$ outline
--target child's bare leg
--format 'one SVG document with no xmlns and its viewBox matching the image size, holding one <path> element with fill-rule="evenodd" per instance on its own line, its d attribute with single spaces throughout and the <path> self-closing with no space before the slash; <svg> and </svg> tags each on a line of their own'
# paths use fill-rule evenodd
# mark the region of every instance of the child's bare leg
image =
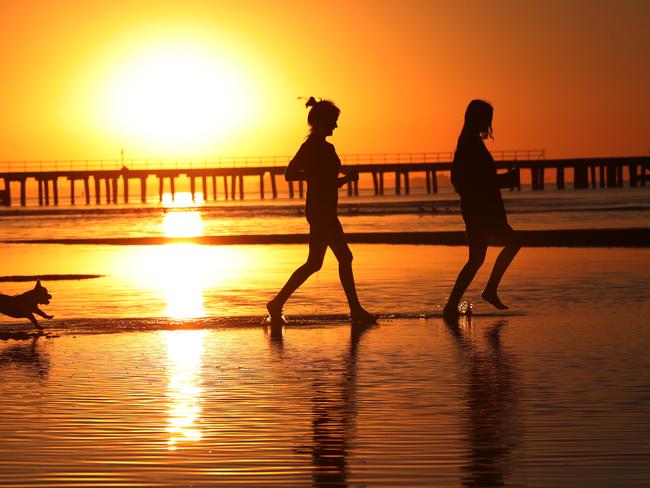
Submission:
<svg viewBox="0 0 650 488">
<path fill-rule="evenodd" d="M 451 293 L 447 303 L 442 311 L 445 316 L 458 315 L 458 306 L 464 294 L 480 267 L 483 263 L 485 258 L 487 247 L 487 242 L 480 240 L 475 241 L 470 241 L 469 246 L 469 255 L 468 260 L 460 272 Z"/>
<path fill-rule="evenodd" d="M 497 258 L 487 284 L 482 294 L 482 298 L 498 309 L 509 309 L 498 297 L 497 290 L 499 284 L 505 272 L 518 252 L 521 248 L 520 242 L 512 232 L 506 245 L 500 253 Z"/>
<path fill-rule="evenodd" d="M 353 322 L 358 323 L 375 323 L 377 318 L 362 307 L 358 298 L 354 281 L 353 272 L 350 258 L 350 261 L 339 262 L 339 276 L 347 298 L 350 309 L 350 315 Z"/>
<path fill-rule="evenodd" d="M 361 305 L 357 294 L 352 267 L 353 256 L 347 244 L 344 234 L 338 223 L 339 228 L 339 232 L 335 233 L 330 243 L 330 245 L 339 263 L 339 277 L 349 305 L 351 318 L 354 323 L 376 323 L 376 317 L 364 309 Z"/>
<path fill-rule="evenodd" d="M 324 257 L 327 247 L 327 243 L 313 235 L 312 234 L 310 241 L 309 253 L 307 261 L 292 274 L 284 286 L 272 300 L 267 303 L 267 309 L 272 322 L 282 321 L 282 310 L 285 303 L 295 291 L 298 288 L 314 273 L 321 269 Z"/>
</svg>

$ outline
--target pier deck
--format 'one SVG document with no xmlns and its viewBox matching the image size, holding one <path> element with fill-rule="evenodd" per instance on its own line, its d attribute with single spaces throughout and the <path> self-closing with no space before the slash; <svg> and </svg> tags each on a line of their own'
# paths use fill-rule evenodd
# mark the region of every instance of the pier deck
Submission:
<svg viewBox="0 0 650 488">
<path fill-rule="evenodd" d="M 288 185 L 289 198 L 304 197 L 303 182 L 291 182 L 285 182 L 283 176 L 287 161 L 274 161 L 269 164 L 262 160 L 257 162 L 251 158 L 245 165 L 209 167 L 207 161 L 203 167 L 185 166 L 177 163 L 175 167 L 150 167 L 150 161 L 143 167 L 122 161 L 113 161 L 114 169 L 103 168 L 109 163 L 104 162 L 96 168 L 74 169 L 72 162 L 64 169 L 62 162 L 39 162 L 38 167 L 25 163 L 4 163 L 6 171 L 0 173 L 0 180 L 4 182 L 4 188 L 0 190 L 0 203 L 10 207 L 13 203 L 11 184 L 19 187 L 19 205 L 26 206 L 27 182 L 37 184 L 39 205 L 59 205 L 59 181 L 66 181 L 70 189 L 68 195 L 72 205 L 77 204 L 76 186 L 83 185 L 83 199 L 85 203 L 117 203 L 120 198 L 129 203 L 129 181 L 139 180 L 141 202 L 147 201 L 147 180 L 151 177 L 158 179 L 158 194 L 161 202 L 165 191 L 165 182 L 169 181 L 169 192 L 174 199 L 176 192 L 176 180 L 181 177 L 188 177 L 193 200 L 197 191 L 201 191 L 205 201 L 211 196 L 214 201 L 221 192 L 224 199 L 245 199 L 244 178 L 259 178 L 259 198 L 266 198 L 268 192 L 273 199 L 278 197 L 278 176 L 281 183 Z M 564 159 L 543 159 L 543 150 L 537 159 L 503 159 L 496 162 L 498 169 L 520 168 L 524 172 L 529 172 L 532 190 L 543 190 L 548 184 L 546 175 L 555 174 L 551 183 L 563 190 L 570 181 L 575 189 L 623 187 L 626 181 L 630 187 L 644 186 L 650 172 L 650 156 Z M 438 173 L 451 170 L 451 155 L 447 153 L 447 160 L 440 161 L 440 153 L 434 153 L 438 156 L 433 161 L 424 155 L 420 161 L 410 156 L 408 162 L 397 156 L 393 163 L 385 158 L 379 162 L 368 156 L 367 162 L 358 157 L 345 159 L 343 169 L 372 176 L 365 180 L 371 183 L 374 195 L 384 195 L 386 191 L 385 178 L 389 174 L 394 183 L 393 190 L 396 195 L 411 193 L 411 175 L 425 176 L 427 194 L 438 193 Z M 350 182 L 347 187 L 348 195 L 359 195 L 359 182 Z M 265 180 L 270 180 L 270 192 L 265 186 Z"/>
</svg>

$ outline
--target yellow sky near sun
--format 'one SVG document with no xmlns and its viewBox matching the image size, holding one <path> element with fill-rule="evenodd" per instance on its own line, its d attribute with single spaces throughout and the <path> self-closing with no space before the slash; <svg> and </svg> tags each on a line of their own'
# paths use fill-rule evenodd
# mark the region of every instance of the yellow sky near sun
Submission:
<svg viewBox="0 0 650 488">
<path fill-rule="evenodd" d="M 316 95 L 333 99 L 342 109 L 340 128 L 332 139 L 340 153 L 452 150 L 467 102 L 478 96 L 495 104 L 495 149 L 546 149 L 548 156 L 648 154 L 650 69 L 646 60 L 650 39 L 646 26 L 650 4 L 636 1 L 501 2 L 371 1 L 344 2 L 86 1 L 0 1 L 0 60 L 3 75 L 0 79 L 0 160 L 117 158 L 122 147 L 128 157 L 187 157 L 292 154 L 304 136 L 306 111 L 296 96 Z"/>
</svg>

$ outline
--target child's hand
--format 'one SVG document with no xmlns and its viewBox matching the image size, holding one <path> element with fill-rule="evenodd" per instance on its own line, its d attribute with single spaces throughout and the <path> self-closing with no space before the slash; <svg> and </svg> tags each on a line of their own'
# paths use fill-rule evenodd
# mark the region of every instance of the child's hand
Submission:
<svg viewBox="0 0 650 488">
<path fill-rule="evenodd" d="M 355 170 L 351 170 L 346 173 L 348 180 L 349 181 L 358 181 L 359 177 L 359 173 Z"/>
<path fill-rule="evenodd" d="M 520 171 L 518 168 L 510 169 L 507 173 L 497 174 L 497 180 L 500 188 L 515 188 L 519 187 L 520 183 Z"/>
</svg>

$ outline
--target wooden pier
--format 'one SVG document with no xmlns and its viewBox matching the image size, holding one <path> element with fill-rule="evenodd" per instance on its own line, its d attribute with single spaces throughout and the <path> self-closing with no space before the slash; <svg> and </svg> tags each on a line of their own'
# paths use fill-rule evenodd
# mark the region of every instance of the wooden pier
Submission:
<svg viewBox="0 0 650 488">
<path fill-rule="evenodd" d="M 79 203 L 77 189 L 83 185 L 83 204 L 130 202 L 129 181 L 139 181 L 139 198 L 141 202 L 147 202 L 147 182 L 149 178 L 158 178 L 158 196 L 161 203 L 167 188 L 173 200 L 177 192 L 177 178 L 188 178 L 193 201 L 199 189 L 205 199 L 245 199 L 244 179 L 259 179 L 259 198 L 278 198 L 278 184 L 288 185 L 289 198 L 304 198 L 305 186 L 302 182 L 285 182 L 283 176 L 287 162 L 268 165 L 251 159 L 243 166 L 197 167 L 177 165 L 172 169 L 163 169 L 163 163 L 157 168 L 134 168 L 123 166 L 119 169 L 72 169 L 73 164 L 68 168 L 49 168 L 41 162 L 38 168 L 28 168 L 26 164 L 15 163 L 5 172 L 0 172 L 0 180 L 4 182 L 4 188 L 0 188 L 0 204 L 10 206 L 15 202 L 10 185 L 19 186 L 19 204 L 26 207 L 27 184 L 37 184 L 39 206 L 60 205 L 59 183 L 69 184 L 69 202 L 73 205 Z M 570 181 L 575 189 L 622 187 L 627 182 L 630 187 L 645 186 L 650 170 L 650 156 L 634 157 L 583 158 L 579 159 L 503 159 L 496 162 L 498 169 L 521 168 L 523 178 L 528 171 L 532 190 L 543 190 L 550 185 L 563 190 Z M 421 159 L 391 162 L 384 159 L 378 163 L 370 157 L 366 163 L 359 157 L 344 160 L 344 170 L 355 170 L 361 175 L 370 175 L 365 180 L 372 188 L 374 195 L 384 195 L 388 188 L 385 182 L 387 176 L 394 183 L 392 187 L 396 195 L 411 194 L 411 178 L 415 175 L 424 179 L 426 194 L 438 193 L 438 175 L 442 172 L 449 172 L 452 164 L 450 155 L 446 161 Z M 347 184 L 347 195 L 359 195 L 359 181 Z M 270 191 L 265 185 L 265 180 L 270 181 Z M 546 181 L 549 175 L 553 176 L 550 183 Z"/>
</svg>

